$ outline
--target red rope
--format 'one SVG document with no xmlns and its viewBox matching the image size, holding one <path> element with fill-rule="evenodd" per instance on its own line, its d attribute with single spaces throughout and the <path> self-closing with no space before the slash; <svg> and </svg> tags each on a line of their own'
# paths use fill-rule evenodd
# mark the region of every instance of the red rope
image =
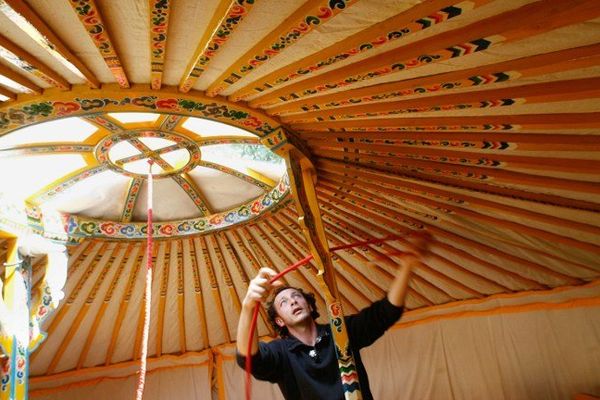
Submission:
<svg viewBox="0 0 600 400">
<path fill-rule="evenodd" d="M 136 400 L 142 400 L 144 390 L 147 364 L 148 343 L 150 322 L 151 302 L 152 270 L 153 227 L 152 226 L 152 205 L 153 189 L 152 160 L 148 160 L 149 168 L 147 185 L 147 235 L 146 270 L 145 293 L 144 316 L 144 322 L 142 340 L 142 346 L 140 358 L 140 371 L 138 379 L 138 384 L 136 394 Z"/>
<path fill-rule="evenodd" d="M 256 304 L 253 313 L 250 328 L 250 332 L 245 361 L 245 366 L 246 400 L 251 400 L 251 380 L 252 362 L 251 357 L 254 334 L 256 330 L 257 321 L 259 312 L 260 304 Z M 379 244 L 388 241 L 398 240 L 401 236 L 393 235 L 382 238 L 378 238 L 334 247 L 330 249 L 331 252 L 374 244 Z M 311 254 L 284 269 L 269 280 L 271 284 L 283 276 L 292 271 L 309 262 L 313 259 L 313 255 Z M 395 252 L 394 255 L 398 255 L 403 254 L 403 252 Z"/>
</svg>

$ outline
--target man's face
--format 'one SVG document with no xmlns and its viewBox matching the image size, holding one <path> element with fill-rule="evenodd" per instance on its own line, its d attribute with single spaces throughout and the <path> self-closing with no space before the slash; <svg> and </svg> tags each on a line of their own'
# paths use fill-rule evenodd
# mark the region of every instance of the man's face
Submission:
<svg viewBox="0 0 600 400">
<path fill-rule="evenodd" d="M 291 327 L 311 318 L 311 308 L 301 292 L 293 288 L 289 288 L 278 293 L 274 300 L 274 304 L 278 317 L 274 320 L 278 325 L 282 327 L 284 326 Z"/>
</svg>

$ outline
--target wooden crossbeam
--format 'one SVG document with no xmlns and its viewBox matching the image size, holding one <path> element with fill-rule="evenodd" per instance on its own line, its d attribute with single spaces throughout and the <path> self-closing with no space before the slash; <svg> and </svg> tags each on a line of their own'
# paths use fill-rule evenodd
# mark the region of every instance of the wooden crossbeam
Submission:
<svg viewBox="0 0 600 400">
<path fill-rule="evenodd" d="M 107 66 L 115 78 L 121 88 L 129 88 L 130 86 L 127 76 L 120 59 L 117 53 L 101 13 L 94 0 L 69 0 L 69 2 L 80 21 L 94 43 Z"/>
<path fill-rule="evenodd" d="M 236 28 L 243 20 L 253 7 L 254 2 L 243 0 L 233 0 L 226 9 L 224 7 L 230 0 L 224 0 L 220 4 L 211 21 L 207 28 L 205 33 L 188 65 L 179 85 L 179 91 L 186 93 L 192 88 L 198 78 L 206 69 L 208 65 L 219 51 L 229 39 Z M 208 38 L 206 36 L 210 31 L 213 35 Z"/>
<path fill-rule="evenodd" d="M 291 99 L 283 104 L 268 108 L 267 112 L 272 115 L 277 115 L 345 106 L 361 103 L 366 103 L 421 94 L 435 94 L 452 89 L 475 87 L 494 84 L 517 79 L 590 67 L 600 65 L 600 44 L 589 45 L 514 59 L 461 70 L 381 84 L 312 97 L 308 99 Z"/>
<path fill-rule="evenodd" d="M 71 86 L 68 81 L 25 50 L 18 46 L 2 35 L 0 35 L 0 56 L 23 71 L 36 77 L 42 80 L 47 84 L 51 86 L 57 87 L 63 90 L 69 90 Z"/>
<path fill-rule="evenodd" d="M 523 39 L 565 26 L 595 18 L 600 14 L 600 4 L 593 0 L 568 0 L 560 3 L 550 0 L 540 0 L 507 12 L 484 19 L 463 27 L 446 32 L 382 53 L 370 58 L 286 86 L 253 100 L 249 104 L 253 107 L 264 107 L 280 101 L 281 97 L 290 98 L 297 98 L 349 85 L 353 83 L 378 77 L 411 68 L 416 68 L 424 65 L 470 54 L 490 48 L 497 44 Z M 553 18 L 559 11 L 564 18 Z M 528 30 L 522 27 L 528 25 Z"/>
<path fill-rule="evenodd" d="M 594 129 L 600 127 L 600 113 L 596 112 L 589 113 L 570 113 L 501 115 L 444 117 L 396 118 L 386 118 L 332 121 L 313 123 L 304 123 L 292 124 L 291 128 L 296 131 L 309 131 L 326 132 L 330 130 L 362 130 L 368 128 L 402 128 L 429 127 L 457 127 L 449 130 L 484 130 L 486 126 L 496 127 L 500 130 L 509 130 L 515 126 L 531 129 Z"/>
<path fill-rule="evenodd" d="M 26 2 L 18 0 L 4 0 L 15 13 L 23 18 L 25 26 L 21 26 L 21 24 L 17 23 L 24 33 L 29 35 L 40 45 L 62 64 L 70 70 L 85 79 L 91 88 L 100 88 L 100 83 L 96 77 L 78 57 L 72 53 L 64 43 L 45 22 L 37 14 Z M 31 30 L 27 28 L 32 28 L 37 31 L 37 35 L 32 35 Z"/>
<path fill-rule="evenodd" d="M 314 73 L 339 61 L 351 60 L 355 55 L 362 54 L 370 50 L 399 39 L 403 39 L 412 34 L 444 22 L 489 2 L 489 0 L 479 0 L 467 2 L 460 2 L 460 0 L 432 0 L 419 3 L 396 15 L 363 30 L 328 47 L 272 72 L 263 77 L 248 84 L 232 93 L 228 98 L 233 101 L 246 100 L 269 90 L 279 85 Z"/>
<path fill-rule="evenodd" d="M 336 2 L 321 0 L 308 0 L 269 34 L 244 54 L 211 84 L 206 91 L 207 96 L 216 96 L 229 86 L 233 84 L 265 62 L 279 54 L 283 49 L 292 45 L 314 29 L 314 27 L 330 19 L 352 4 L 356 0 L 343 0 Z"/>
<path fill-rule="evenodd" d="M 391 114 L 422 112 L 441 110 L 447 110 L 449 106 L 457 106 L 454 108 L 463 109 L 466 104 L 472 108 L 482 108 L 498 106 L 509 106 L 519 104 L 543 103 L 587 99 L 600 98 L 600 77 L 587 78 L 548 82 L 479 91 L 457 93 L 395 101 L 389 101 L 340 107 L 329 109 L 281 116 L 281 121 L 287 124 L 313 121 L 317 119 L 346 119 L 357 117 L 378 115 L 385 116 Z"/>
<path fill-rule="evenodd" d="M 162 77 L 166 52 L 166 47 L 168 31 L 168 26 L 171 4 L 170 0 L 149 0 L 150 45 L 151 75 L 151 88 L 155 90 L 160 90 L 162 83 Z"/>
</svg>

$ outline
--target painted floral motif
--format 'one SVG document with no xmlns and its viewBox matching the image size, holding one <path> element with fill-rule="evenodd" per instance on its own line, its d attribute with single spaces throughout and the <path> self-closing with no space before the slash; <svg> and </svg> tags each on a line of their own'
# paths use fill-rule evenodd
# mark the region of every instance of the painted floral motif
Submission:
<svg viewBox="0 0 600 400">
<path fill-rule="evenodd" d="M 204 72 L 206 68 L 216 53 L 227 41 L 234 30 L 248 13 L 254 4 L 255 0 L 235 0 L 232 4 L 221 24 L 200 55 L 189 75 L 179 87 L 180 91 L 184 92 L 188 92 L 202 72 Z"/>
<path fill-rule="evenodd" d="M 121 217 L 121 222 L 129 222 L 131 219 L 135 205 L 137 197 L 141 188 L 143 180 L 139 178 L 133 178 L 130 184 L 126 197 L 125 205 Z"/>
<path fill-rule="evenodd" d="M 290 46 L 317 26 L 323 23 L 339 13 L 356 0 L 328 0 L 325 5 L 318 6 L 314 11 L 316 15 L 308 15 L 296 22 L 294 27 L 289 31 L 279 36 L 276 42 L 272 43 L 270 47 L 262 50 L 237 71 L 233 72 L 218 85 L 207 92 L 208 96 L 214 96 L 221 92 L 225 87 L 234 83 L 242 77 L 255 69 L 266 61 L 278 54 L 284 49 Z"/>
<path fill-rule="evenodd" d="M 311 65 L 303 67 L 286 76 L 278 78 L 270 82 L 266 82 L 259 86 L 253 88 L 252 90 L 259 93 L 272 88 L 283 83 L 305 76 L 320 69 L 364 52 L 378 47 L 382 45 L 406 36 L 406 35 L 420 31 L 453 18 L 462 14 L 464 4 L 458 4 L 456 5 L 447 7 L 428 16 L 416 20 L 404 27 L 395 29 L 382 36 L 376 37 L 367 42 L 358 45 L 344 52 L 335 55 Z M 247 93 L 246 95 L 241 96 L 236 100 L 248 98 L 252 93 Z"/>
<path fill-rule="evenodd" d="M 151 66 L 152 70 L 151 75 L 151 87 L 154 89 L 160 89 L 164 62 L 167 34 L 169 14 L 169 0 L 154 0 L 151 4 L 151 15 L 150 19 L 151 27 Z"/>
<path fill-rule="evenodd" d="M 71 5 L 88 32 L 91 38 L 100 52 L 105 62 L 122 88 L 129 88 L 129 84 L 128 80 L 106 30 L 99 11 L 93 0 L 70 0 Z"/>
<path fill-rule="evenodd" d="M 153 224 L 153 230 L 156 238 L 191 235 L 223 229 L 234 224 L 244 223 L 270 212 L 273 212 L 285 204 L 289 199 L 289 178 L 284 175 L 281 182 L 269 192 L 247 204 L 241 206 L 235 209 L 192 220 Z M 87 220 L 74 216 L 69 216 L 66 226 L 69 235 L 74 238 L 99 237 L 118 239 L 143 239 L 147 231 L 147 225 L 142 223 L 121 223 L 110 221 L 103 222 L 94 220 Z"/>
<path fill-rule="evenodd" d="M 381 67 L 366 73 L 350 76 L 340 81 L 314 87 L 306 89 L 301 92 L 288 94 L 260 104 L 264 106 L 278 103 L 280 101 L 289 101 L 301 97 L 315 94 L 333 89 L 350 85 L 354 83 L 378 77 L 408 69 L 422 66 L 434 62 L 442 61 L 470 54 L 487 49 L 492 45 L 502 41 L 502 37 L 496 37 L 495 43 L 490 39 L 483 38 L 466 43 L 453 46 L 439 51 L 433 54 L 425 54 L 406 61 L 394 63 L 390 65 Z"/>
<path fill-rule="evenodd" d="M 0 136 L 12 129 L 20 128 L 28 124 L 40 122 L 46 117 L 62 117 L 79 115 L 83 113 L 99 113 L 112 106 L 134 106 L 144 110 L 151 110 L 188 113 L 198 117 L 233 123 L 248 128 L 262 137 L 276 129 L 258 116 L 245 111 L 233 109 L 225 104 L 214 102 L 210 103 L 173 97 L 161 98 L 157 96 L 144 96 L 130 97 L 126 96 L 120 99 L 108 98 L 84 98 L 76 97 L 73 102 L 55 101 L 49 101 L 25 104 L 20 108 L 10 108 L 6 111 L 0 111 Z M 95 117 L 94 121 L 111 129 L 111 125 L 100 117 Z"/>
</svg>

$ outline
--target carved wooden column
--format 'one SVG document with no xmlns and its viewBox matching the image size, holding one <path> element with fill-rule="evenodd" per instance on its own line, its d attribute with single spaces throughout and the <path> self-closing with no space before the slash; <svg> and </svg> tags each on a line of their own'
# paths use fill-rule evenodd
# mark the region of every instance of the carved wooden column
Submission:
<svg viewBox="0 0 600 400">
<path fill-rule="evenodd" d="M 300 140 L 292 133 L 281 128 L 262 139 L 262 143 L 281 156 L 286 160 L 288 174 L 290 181 L 290 187 L 294 198 L 299 219 L 299 223 L 319 271 L 318 275 L 327 304 L 329 320 L 336 348 L 339 368 L 344 394 L 346 400 L 355 400 L 362 399 L 354 357 L 351 350 L 335 278 L 335 271 L 330 257 L 328 244 L 323 225 L 314 186 L 316 182 L 316 172 L 308 151 Z"/>
</svg>

